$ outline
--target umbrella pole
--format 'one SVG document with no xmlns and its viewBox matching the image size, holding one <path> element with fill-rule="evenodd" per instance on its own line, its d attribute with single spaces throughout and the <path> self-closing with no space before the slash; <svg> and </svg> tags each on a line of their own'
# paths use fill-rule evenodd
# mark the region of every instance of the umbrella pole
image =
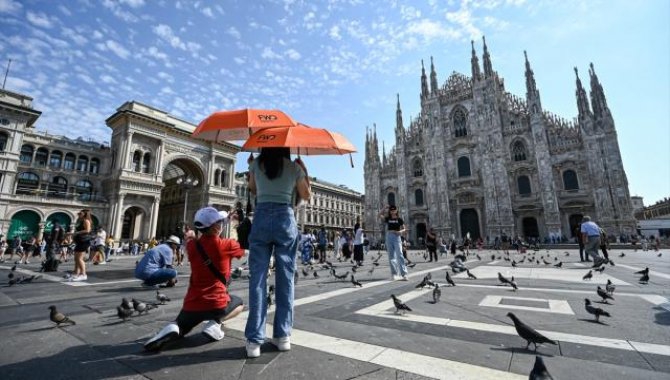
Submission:
<svg viewBox="0 0 670 380">
<path fill-rule="evenodd" d="M 349 153 L 351 167 L 354 168 L 353 158 L 351 153 Z"/>
</svg>

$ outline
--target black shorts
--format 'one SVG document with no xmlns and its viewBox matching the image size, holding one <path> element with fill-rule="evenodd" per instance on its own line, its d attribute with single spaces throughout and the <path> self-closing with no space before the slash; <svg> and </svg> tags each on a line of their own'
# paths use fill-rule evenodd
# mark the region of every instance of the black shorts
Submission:
<svg viewBox="0 0 670 380">
<path fill-rule="evenodd" d="M 85 241 L 79 241 L 75 243 L 74 252 L 87 252 L 89 249 L 91 245 L 91 241 L 89 240 Z"/>
<path fill-rule="evenodd" d="M 362 243 L 361 245 L 354 245 L 354 260 L 357 261 L 363 261 L 364 259 L 364 251 Z"/>
<path fill-rule="evenodd" d="M 225 317 L 238 307 L 243 305 L 243 300 L 239 297 L 231 294 L 229 304 L 223 309 L 218 309 L 203 311 L 189 311 L 181 310 L 175 321 L 179 327 L 180 335 L 183 336 L 192 330 L 197 325 L 204 321 L 214 320 L 220 322 L 222 322 Z"/>
</svg>

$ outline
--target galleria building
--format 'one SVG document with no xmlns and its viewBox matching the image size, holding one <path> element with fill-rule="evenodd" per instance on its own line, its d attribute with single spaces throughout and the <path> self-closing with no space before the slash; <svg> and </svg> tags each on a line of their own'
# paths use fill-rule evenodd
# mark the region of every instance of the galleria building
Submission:
<svg viewBox="0 0 670 380">
<path fill-rule="evenodd" d="M 43 237 L 56 221 L 72 231 L 78 210 L 88 207 L 92 212 L 94 225 L 101 226 L 118 241 L 139 240 L 146 241 L 153 237 L 159 238 L 178 233 L 183 222 L 190 223 L 196 210 L 208 204 L 222 210 L 232 211 L 237 201 L 254 203 L 248 193 L 245 175 L 234 175 L 237 154 L 241 148 L 233 144 L 208 142 L 190 137 L 196 126 L 155 108 L 134 101 L 124 103 L 105 122 L 112 131 L 111 144 L 106 144 L 52 135 L 35 130 L 34 124 L 42 113 L 32 107 L 32 97 L 0 89 L 0 233 L 10 239 L 17 234 L 26 239 L 31 236 Z M 305 227 L 314 228 L 323 225 L 331 231 L 352 226 L 356 219 L 362 216 L 362 195 L 345 187 L 312 179 L 312 199 L 297 210 L 298 221 Z M 229 225 L 227 235 L 236 235 Z"/>
<path fill-rule="evenodd" d="M 427 228 L 434 228 L 438 234 L 447 239 L 451 237 L 493 238 L 500 235 L 532 237 L 571 237 L 582 216 L 587 215 L 614 236 L 634 234 L 636 224 L 632 211 L 627 178 L 623 166 L 614 123 L 604 92 L 592 64 L 589 70 L 590 98 L 584 88 L 575 67 L 578 116 L 574 121 L 567 121 L 544 109 L 529 61 L 525 59 L 526 95 L 523 99 L 505 91 L 503 79 L 495 71 L 484 40 L 482 72 L 473 42 L 471 62 L 471 77 L 453 72 L 441 87 L 431 59 L 429 79 L 422 62 L 420 115 L 405 129 L 399 98 L 396 111 L 395 144 L 387 153 L 384 146 L 380 149 L 375 129 L 367 134 L 365 150 L 365 222 L 379 239 L 383 228 L 376 214 L 387 204 L 397 205 L 409 231 L 408 239 L 416 242 L 425 237 Z"/>
</svg>

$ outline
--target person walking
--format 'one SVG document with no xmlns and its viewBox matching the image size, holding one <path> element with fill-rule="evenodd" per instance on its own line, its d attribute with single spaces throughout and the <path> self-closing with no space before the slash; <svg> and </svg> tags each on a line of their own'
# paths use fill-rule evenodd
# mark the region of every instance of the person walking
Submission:
<svg viewBox="0 0 670 380">
<path fill-rule="evenodd" d="M 581 222 L 576 226 L 574 235 L 579 247 L 580 262 L 585 262 L 585 261 L 589 262 L 592 261 L 588 259 L 588 255 L 585 255 L 584 248 L 585 248 L 584 243 L 585 243 L 582 236 L 581 229 Z"/>
<path fill-rule="evenodd" d="M 353 242 L 354 251 L 353 249 L 354 255 L 354 259 L 355 263 L 359 266 L 363 266 L 364 256 L 364 243 L 363 239 L 364 231 L 360 224 L 361 223 L 356 223 L 354 227 L 354 232 L 355 230 Z"/>
<path fill-rule="evenodd" d="M 309 200 L 311 196 L 311 188 L 306 168 L 299 158 L 291 162 L 289 148 L 262 148 L 259 157 L 250 163 L 248 186 L 250 192 L 256 195 L 256 205 L 253 223 L 249 237 L 249 267 L 250 271 L 249 290 L 249 309 L 245 332 L 247 357 L 254 358 L 261 356 L 261 346 L 265 340 L 267 309 L 267 279 L 271 256 L 274 255 L 275 265 L 275 301 L 276 307 L 274 315 L 273 332 L 274 343 L 281 352 L 291 350 L 290 339 L 293 323 L 294 277 L 296 267 L 295 263 L 298 245 L 298 230 L 293 205 L 302 200 Z"/>
<path fill-rule="evenodd" d="M 66 277 L 70 281 L 87 281 L 86 265 L 84 259 L 85 254 L 90 248 L 92 239 L 91 235 L 92 227 L 92 221 L 91 214 L 89 209 L 82 209 L 78 214 L 78 218 L 76 222 L 73 238 L 75 244 L 74 251 L 74 255 L 75 267 L 72 276 Z"/>
<path fill-rule="evenodd" d="M 431 227 L 428 231 L 426 237 L 426 246 L 430 257 L 429 262 L 438 261 L 437 254 L 437 237 L 435 233 L 433 228 Z"/>
<path fill-rule="evenodd" d="M 323 264 L 326 260 L 326 255 L 328 243 L 327 233 L 324 225 L 322 225 L 317 235 L 317 252 L 319 263 Z"/>
<path fill-rule="evenodd" d="M 403 219 L 399 217 L 399 213 L 397 208 L 394 204 L 386 207 L 379 213 L 379 217 L 386 223 L 386 248 L 388 253 L 392 278 L 394 280 L 402 279 L 403 281 L 407 281 L 407 274 L 408 272 L 402 252 L 402 248 L 401 235 L 405 232 L 405 228 Z"/>
<path fill-rule="evenodd" d="M 600 227 L 595 222 L 591 221 L 590 216 L 583 216 L 582 223 L 580 230 L 582 238 L 585 243 L 585 252 L 593 258 L 594 263 L 592 267 L 596 268 L 607 262 L 598 256 L 598 250 L 601 244 L 600 233 Z"/>
</svg>

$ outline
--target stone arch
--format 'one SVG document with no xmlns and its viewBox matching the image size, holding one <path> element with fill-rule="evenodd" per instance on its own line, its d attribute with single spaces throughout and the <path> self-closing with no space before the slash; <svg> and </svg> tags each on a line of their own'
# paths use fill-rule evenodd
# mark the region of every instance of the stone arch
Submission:
<svg viewBox="0 0 670 380">
<path fill-rule="evenodd" d="M 412 172 L 414 177 L 422 177 L 424 172 L 423 169 L 423 163 L 421 159 L 422 158 L 416 157 L 412 162 Z"/>
<path fill-rule="evenodd" d="M 456 105 L 452 110 L 450 115 L 450 119 L 452 123 L 453 127 L 453 137 L 463 137 L 468 135 L 468 112 L 466 108 L 461 105 Z"/>
<path fill-rule="evenodd" d="M 7 234 L 7 239 L 10 239 L 17 235 L 24 241 L 31 236 L 37 236 L 41 233 L 40 228 L 40 223 L 44 220 L 44 216 L 42 212 L 36 209 L 29 207 L 24 207 L 13 214 L 10 219 L 10 225 Z"/>
<path fill-rule="evenodd" d="M 512 160 L 516 162 L 521 161 L 526 161 L 528 157 L 528 151 L 526 142 L 522 138 L 517 138 L 512 142 L 510 147 L 511 155 Z"/>
<path fill-rule="evenodd" d="M 161 194 L 155 232 L 156 236 L 165 236 L 178 233 L 184 223 L 191 224 L 193 216 L 198 208 L 205 206 L 201 203 L 209 178 L 205 176 L 206 171 L 201 162 L 183 154 L 175 154 L 166 159 L 161 172 L 164 185 Z M 189 186 L 177 183 L 179 178 L 190 178 L 193 184 L 197 180 L 197 185 Z"/>
</svg>

